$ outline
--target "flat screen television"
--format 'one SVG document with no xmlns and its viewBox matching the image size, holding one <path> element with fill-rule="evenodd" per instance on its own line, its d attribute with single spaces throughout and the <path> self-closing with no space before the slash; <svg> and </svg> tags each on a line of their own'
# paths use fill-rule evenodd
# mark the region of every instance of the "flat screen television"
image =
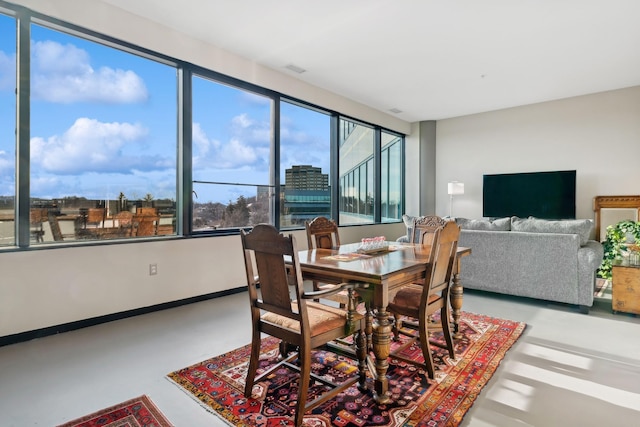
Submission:
<svg viewBox="0 0 640 427">
<path fill-rule="evenodd" d="M 575 219 L 576 211 L 576 170 L 562 171 L 517 173 L 499 174 L 484 174 L 483 179 L 483 217 L 499 217 L 516 216 L 524 218 L 531 216 L 547 219 Z"/>
</svg>

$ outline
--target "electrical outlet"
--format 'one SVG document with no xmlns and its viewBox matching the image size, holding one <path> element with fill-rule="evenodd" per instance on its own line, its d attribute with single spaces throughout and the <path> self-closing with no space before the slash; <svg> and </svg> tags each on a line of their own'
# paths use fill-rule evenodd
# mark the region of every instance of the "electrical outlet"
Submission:
<svg viewBox="0 0 640 427">
<path fill-rule="evenodd" d="M 149 264 L 149 275 L 157 275 L 158 271 L 157 268 L 157 264 Z"/>
</svg>

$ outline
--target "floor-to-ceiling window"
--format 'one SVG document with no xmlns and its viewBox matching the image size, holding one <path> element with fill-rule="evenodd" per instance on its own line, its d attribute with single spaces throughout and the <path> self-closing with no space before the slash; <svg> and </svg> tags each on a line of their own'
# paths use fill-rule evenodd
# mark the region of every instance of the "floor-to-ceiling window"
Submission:
<svg viewBox="0 0 640 427">
<path fill-rule="evenodd" d="M 340 118 L 339 133 L 339 170 L 341 199 L 339 224 L 374 223 L 374 206 L 375 202 L 374 187 L 374 128 L 370 126 Z"/>
<path fill-rule="evenodd" d="M 201 76 L 194 76 L 192 80 L 192 107 L 193 231 L 202 231 L 246 227 L 261 223 L 271 223 L 272 202 L 275 192 L 271 182 L 272 147 L 273 135 L 272 123 L 273 103 L 270 98 L 242 89 L 217 82 Z"/>
<path fill-rule="evenodd" d="M 401 174 L 403 170 L 402 159 L 402 136 L 383 131 L 381 133 L 381 201 L 380 205 L 382 222 L 392 222 L 400 219 L 403 213 L 402 198 L 403 178 Z"/>
<path fill-rule="evenodd" d="M 34 242 L 89 240 L 134 237 L 174 233 L 176 193 L 177 114 L 176 101 L 177 85 L 176 68 L 89 40 L 38 25 L 31 26 L 30 126 L 30 192 L 33 229 L 44 223 L 44 236 L 34 236 Z M 140 218 L 143 212 L 154 218 Z M 154 224 L 139 224 L 147 219 Z"/>
<path fill-rule="evenodd" d="M 331 188 L 331 118 L 329 114 L 294 103 L 282 101 L 280 105 L 280 226 L 284 228 L 303 226 L 305 221 L 318 216 L 332 217 Z"/>
<path fill-rule="evenodd" d="M 266 221 L 282 228 L 300 228 L 306 220 L 319 215 L 334 217 L 342 225 L 399 220 L 402 209 L 402 136 L 356 119 L 340 117 L 340 113 L 205 69 L 123 41 L 19 8 L 15 19 L 11 3 L 0 2 L 0 51 L 0 244 L 3 248 L 99 241 L 115 242 L 150 236 L 228 233 Z"/>
<path fill-rule="evenodd" d="M 10 246 L 15 244 L 15 221 L 16 157 L 16 63 L 16 20 L 12 17 L 0 13 L 0 246 Z"/>
</svg>

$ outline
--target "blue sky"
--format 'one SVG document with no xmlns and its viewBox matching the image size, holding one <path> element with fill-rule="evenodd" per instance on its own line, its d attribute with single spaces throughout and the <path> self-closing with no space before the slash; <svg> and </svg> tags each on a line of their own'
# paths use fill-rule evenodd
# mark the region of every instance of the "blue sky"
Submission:
<svg viewBox="0 0 640 427">
<path fill-rule="evenodd" d="M 92 42 L 34 25 L 32 29 L 31 56 L 31 197 L 54 198 L 68 196 L 115 199 L 121 190 L 129 199 L 142 198 L 149 192 L 156 198 L 175 198 L 177 78 L 175 68 Z M 194 78 L 193 156 L 194 180 L 268 184 L 270 136 L 270 99 L 199 78 Z M 296 164 L 311 164 L 329 172 L 329 117 L 290 105 L 282 107 L 281 149 L 283 177 L 285 167 Z M 0 195 L 13 194 L 14 118 L 10 118 L 15 108 L 14 86 L 15 76 L 15 24 L 12 18 L 0 16 L 0 180 Z M 255 190 L 244 187 L 199 191 L 198 201 L 232 201 L 242 192 Z"/>
</svg>

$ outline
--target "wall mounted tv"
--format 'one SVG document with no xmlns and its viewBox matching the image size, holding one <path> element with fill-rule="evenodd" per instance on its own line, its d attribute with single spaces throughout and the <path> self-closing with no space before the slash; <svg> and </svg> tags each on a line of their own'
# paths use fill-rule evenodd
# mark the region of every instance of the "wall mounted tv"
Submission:
<svg viewBox="0 0 640 427">
<path fill-rule="evenodd" d="M 483 217 L 499 217 L 516 216 L 524 218 L 531 216 L 547 219 L 575 219 L 576 211 L 576 170 L 563 171 L 495 174 L 484 174 L 483 179 Z"/>
</svg>

